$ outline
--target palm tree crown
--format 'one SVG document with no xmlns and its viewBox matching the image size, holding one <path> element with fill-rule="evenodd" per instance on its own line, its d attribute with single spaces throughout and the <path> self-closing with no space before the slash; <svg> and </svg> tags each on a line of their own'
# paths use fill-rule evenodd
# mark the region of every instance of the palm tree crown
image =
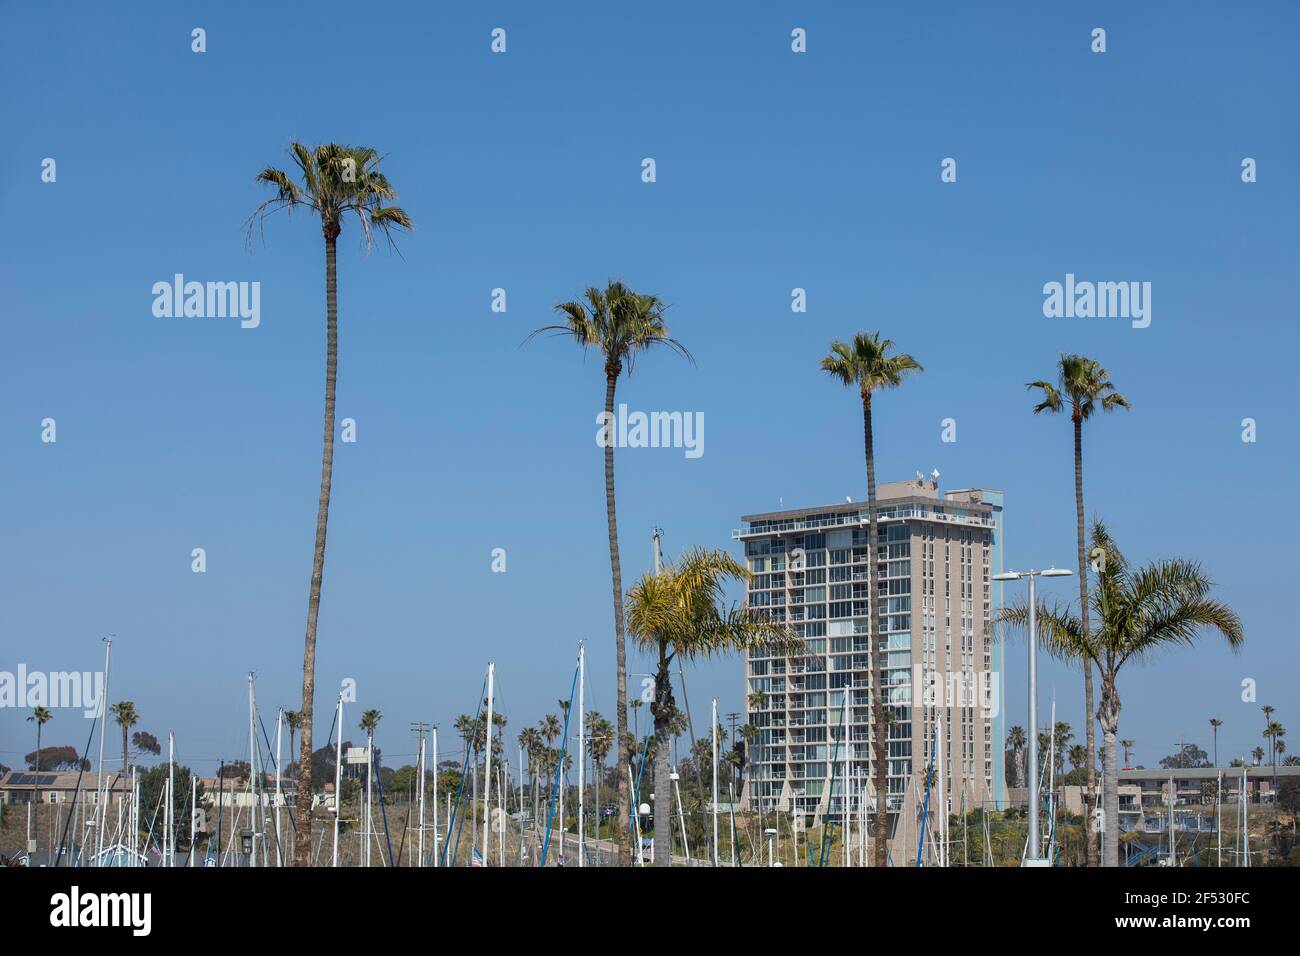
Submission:
<svg viewBox="0 0 1300 956">
<path fill-rule="evenodd" d="M 894 346 L 893 340 L 882 339 L 879 332 L 860 332 L 855 335 L 851 343 L 836 341 L 830 345 L 830 354 L 821 360 L 821 369 L 848 386 L 857 386 L 864 400 L 876 391 L 899 386 L 907 375 L 923 371 L 923 367 L 909 354 L 890 354 Z"/>
<path fill-rule="evenodd" d="M 1099 409 L 1106 412 L 1119 408 L 1131 409 L 1131 405 L 1124 396 L 1117 392 L 1109 377 L 1109 372 L 1095 360 L 1076 354 L 1063 354 L 1058 361 L 1058 384 L 1043 380 L 1027 383 L 1027 388 L 1041 390 L 1042 400 L 1034 406 L 1034 413 L 1057 413 L 1068 410 L 1072 420 L 1080 423 L 1089 419 Z"/>
<path fill-rule="evenodd" d="M 397 193 L 379 167 L 382 158 L 374 148 L 327 143 L 311 148 L 296 141 L 290 143 L 288 150 L 302 180 L 301 185 L 282 169 L 267 166 L 255 178 L 255 182 L 268 184 L 275 189 L 275 195 L 258 206 L 246 223 L 250 242 L 255 227 L 260 229 L 268 215 L 302 206 L 319 215 L 326 237 L 335 239 L 340 233 L 343 221 L 350 213 L 356 216 L 367 248 L 372 245 L 375 231 L 381 232 L 391 245 L 393 229 L 411 229 L 413 224 L 406 211 L 390 203 L 397 198 Z"/>
</svg>

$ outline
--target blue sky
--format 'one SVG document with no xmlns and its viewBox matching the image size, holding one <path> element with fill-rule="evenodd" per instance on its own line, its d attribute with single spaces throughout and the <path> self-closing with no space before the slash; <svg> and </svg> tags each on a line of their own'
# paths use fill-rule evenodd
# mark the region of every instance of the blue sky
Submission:
<svg viewBox="0 0 1300 956">
<path fill-rule="evenodd" d="M 613 716 L 613 647 L 600 452 L 593 439 L 603 386 L 599 363 L 558 340 L 519 344 L 557 302 L 614 276 L 670 302 L 669 323 L 699 363 L 651 354 L 619 388 L 631 408 L 704 412 L 706 454 L 635 448 L 617 456 L 625 584 L 648 567 L 650 528 L 664 526 L 669 554 L 693 544 L 729 547 L 741 513 L 866 497 L 858 403 L 816 369 L 830 339 L 879 328 L 926 365 L 926 374 L 878 402 L 875 440 L 881 481 L 939 468 L 944 486 L 1005 489 L 1010 564 L 1073 563 L 1072 465 L 1068 421 L 1033 418 L 1023 382 L 1049 375 L 1062 350 L 1098 357 L 1135 407 L 1086 428 L 1087 501 L 1133 558 L 1200 558 L 1246 623 L 1247 647 L 1235 657 L 1214 640 L 1125 673 L 1121 730 L 1148 766 L 1188 738 L 1209 747 L 1208 717 L 1221 717 L 1224 759 L 1259 744 L 1262 702 L 1295 725 L 1300 688 L 1292 627 L 1297 429 L 1294 408 L 1296 212 L 1295 9 L 1287 5 L 1148 5 L 938 4 L 861 8 L 754 3 L 732 12 L 667 1 L 624 15 L 599 4 L 384 4 L 358 29 L 355 7 L 309 18 L 265 4 L 148 3 L 59 17 L 43 6 L 10 6 L 0 44 L 4 323 L 0 323 L 1 669 L 95 670 L 106 632 L 116 633 L 112 699 L 135 699 L 142 723 L 202 770 L 245 753 L 245 672 L 255 670 L 268 724 L 277 704 L 296 706 L 319 469 L 324 329 L 321 233 L 305 215 L 274 221 L 249 252 L 241 223 L 263 196 L 251 178 L 293 139 L 374 144 L 416 227 L 397 255 L 362 253 L 351 225 L 340 242 L 340 416 L 357 419 L 358 442 L 337 447 L 317 676 L 320 743 L 339 680 L 356 678 L 360 705 L 384 711 L 378 742 L 394 765 L 414 750 L 410 721 L 450 722 L 474 705 L 486 660 L 496 659 L 510 738 L 567 694 L 578 639 L 589 641 L 589 705 Z M 261 282 L 261 324 L 153 317 L 151 285 L 180 271 L 190 279 Z M 1153 323 L 1043 317 L 1042 286 L 1071 272 L 1083 279 L 1151 281 Z M 741 662 L 729 659 L 687 672 L 698 727 L 714 694 L 723 712 L 742 709 Z M 1048 664 L 1042 687 L 1083 737 L 1078 675 Z M 0 710 L 0 761 L 14 766 L 35 742 L 21 711 Z M 1008 651 L 1008 709 L 1023 716 L 1023 643 Z M 83 742 L 85 721 L 61 710 L 44 739 Z M 507 29 L 507 53 L 489 52 L 491 28 Z M 1258 183 L 1241 183 L 1242 157 L 1258 160 Z M 939 182 L 942 158 L 958 160 L 958 182 Z M 808 30 L 808 53 L 790 52 L 792 28 Z M 57 419 L 57 445 L 39 441 L 44 417 Z M 1089 52 L 1094 26 L 1107 29 L 1107 53 Z M 807 289 L 807 313 L 791 313 L 791 288 Z M 190 573 L 192 548 L 206 549 L 208 572 Z M 207 53 L 190 52 L 193 27 L 207 29 Z M 1242 418 L 1258 420 L 1258 442 L 1241 442 Z M 1241 702 L 1242 679 L 1258 680 L 1258 703 Z M 507 313 L 489 311 L 494 287 L 507 289 Z M 495 547 L 507 549 L 508 573 L 490 573 Z M 940 442 L 945 417 L 958 419 L 958 442 Z M 42 158 L 57 159 L 57 183 L 41 182 Z M 641 182 L 642 158 L 656 159 L 657 183 Z"/>
</svg>

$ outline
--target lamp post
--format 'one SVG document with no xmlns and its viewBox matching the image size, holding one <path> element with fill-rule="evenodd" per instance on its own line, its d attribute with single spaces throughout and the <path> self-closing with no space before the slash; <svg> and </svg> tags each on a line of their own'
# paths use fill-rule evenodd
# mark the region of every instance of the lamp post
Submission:
<svg viewBox="0 0 1300 956">
<path fill-rule="evenodd" d="M 1011 571 L 997 574 L 992 577 L 993 581 L 1005 582 L 1028 578 L 1029 624 L 1028 659 L 1028 746 L 1029 832 L 1028 847 L 1024 866 L 1048 866 L 1050 861 L 1040 858 L 1038 757 L 1036 687 L 1036 656 L 1037 634 L 1036 578 L 1071 576 L 1071 570 L 1052 567 L 1044 570 L 1031 570 L 1024 572 Z"/>
</svg>

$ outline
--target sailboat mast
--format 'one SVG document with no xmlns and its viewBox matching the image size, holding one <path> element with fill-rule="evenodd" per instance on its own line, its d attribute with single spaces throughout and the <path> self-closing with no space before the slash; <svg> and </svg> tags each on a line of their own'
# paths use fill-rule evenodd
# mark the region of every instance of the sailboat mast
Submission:
<svg viewBox="0 0 1300 956">
<path fill-rule="evenodd" d="M 491 763 L 493 718 L 494 676 L 495 664 L 489 661 L 487 673 L 487 706 L 485 740 L 484 799 L 483 842 L 483 859 L 485 865 L 488 859 L 489 839 L 489 812 L 491 785 Z"/>
<path fill-rule="evenodd" d="M 585 699 L 584 695 L 585 675 L 585 642 L 580 642 L 578 663 L 579 667 L 578 702 L 579 719 L 578 732 L 578 846 L 579 869 L 585 867 L 585 726 Z"/>
<path fill-rule="evenodd" d="M 340 691 L 337 703 L 336 769 L 334 795 L 334 816 L 332 858 L 332 867 L 338 867 L 338 848 L 339 828 L 341 812 L 342 733 L 343 719 L 343 696 Z M 301 767 L 298 775 L 301 781 Z"/>
<path fill-rule="evenodd" d="M 712 862 L 715 867 L 719 866 L 718 825 L 718 756 L 717 715 L 717 699 L 713 697 L 711 705 L 712 772 Z"/>
<path fill-rule="evenodd" d="M 106 794 L 103 789 L 105 784 L 104 762 L 104 750 L 105 730 L 108 717 L 109 683 L 112 643 L 112 635 L 104 639 L 106 645 L 105 654 L 104 683 L 99 702 L 100 735 L 99 740 L 96 821 L 96 865 L 101 864 L 100 856 L 104 848 L 103 837 L 106 821 Z M 39 753 L 36 766 L 40 766 Z"/>
</svg>

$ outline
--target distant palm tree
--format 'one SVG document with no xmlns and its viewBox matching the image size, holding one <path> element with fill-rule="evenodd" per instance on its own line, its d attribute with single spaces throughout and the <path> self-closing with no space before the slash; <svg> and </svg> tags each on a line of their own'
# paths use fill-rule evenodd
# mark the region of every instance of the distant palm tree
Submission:
<svg viewBox="0 0 1300 956">
<path fill-rule="evenodd" d="M 1215 718 L 1210 718 L 1209 722 L 1212 728 L 1213 742 L 1213 756 L 1215 769 L 1219 767 L 1217 752 L 1217 736 L 1218 730 L 1223 724 L 1222 720 Z"/>
<path fill-rule="evenodd" d="M 628 702 L 631 709 L 633 721 L 633 735 L 639 743 L 641 739 L 639 732 L 639 711 L 643 706 L 643 701 L 639 698 L 634 698 Z"/>
<path fill-rule="evenodd" d="M 631 751 L 627 744 L 627 709 L 625 623 L 621 569 L 618 541 L 614 471 L 615 399 L 617 381 L 625 369 L 630 376 L 639 354 L 657 346 L 664 346 L 694 362 L 685 347 L 671 336 L 664 318 L 665 306 L 656 296 L 639 294 L 618 281 L 610 281 L 604 290 L 592 286 L 585 291 L 586 304 L 575 299 L 555 306 L 563 318 L 562 323 L 536 329 L 528 339 L 547 332 L 571 338 L 584 352 L 589 348 L 598 349 L 604 360 L 605 387 L 603 451 L 607 526 L 610 556 L 616 644 L 616 719 L 620 753 L 615 762 L 621 767 L 631 762 Z M 626 830 L 630 812 L 630 793 L 622 772 L 616 775 L 619 811 L 616 823 L 619 865 L 631 865 L 631 850 Z"/>
<path fill-rule="evenodd" d="M 1027 737 L 1023 727 L 1016 725 L 1010 728 L 1007 737 L 1007 747 L 1012 751 L 1014 767 L 1016 771 L 1015 787 L 1022 788 L 1026 786 L 1025 778 L 1026 774 L 1025 765 L 1025 748 L 1027 744 Z"/>
<path fill-rule="evenodd" d="M 294 745 L 295 737 L 298 729 L 301 724 L 301 716 L 300 712 L 292 710 L 287 710 L 283 712 L 283 717 L 290 734 L 290 762 L 293 763 Z"/>
<path fill-rule="evenodd" d="M 869 665 L 872 675 L 873 764 L 877 797 L 875 828 L 875 865 L 882 868 L 887 865 L 888 843 L 884 835 L 888 832 L 887 765 L 885 731 L 886 725 L 882 694 L 882 678 L 875 630 L 878 618 L 878 543 L 873 426 L 873 397 L 877 391 L 898 387 L 906 376 L 923 371 L 922 366 L 909 354 L 893 354 L 893 340 L 882 339 L 879 332 L 855 334 L 851 343 L 836 341 L 831 343 L 829 354 L 821 360 L 820 368 L 847 386 L 857 388 L 862 405 L 864 441 L 868 489 L 868 592 L 870 599 L 867 627 Z"/>
<path fill-rule="evenodd" d="M 715 656 L 762 646 L 782 654 L 799 646 L 785 624 L 769 620 L 748 609 L 720 607 L 726 582 L 749 580 L 749 571 L 724 550 L 692 549 L 675 562 L 668 563 L 657 573 L 647 573 L 628 593 L 628 628 L 638 645 L 656 655 L 654 698 L 650 708 L 654 721 L 654 865 L 670 866 L 672 845 L 671 792 L 669 757 L 669 725 L 677 710 L 671 684 L 672 660 Z"/>
<path fill-rule="evenodd" d="M 1273 771 L 1272 778 L 1272 789 L 1275 796 L 1277 791 L 1277 759 L 1280 752 L 1279 745 L 1286 732 L 1284 726 L 1278 721 L 1270 720 L 1265 730 L 1264 736 L 1269 742 L 1269 752 L 1271 759 Z"/>
<path fill-rule="evenodd" d="M 1103 802 L 1106 822 L 1103 831 L 1103 866 L 1119 866 L 1118 779 L 1115 748 L 1120 707 L 1116 678 L 1124 663 L 1173 645 L 1193 646 L 1202 628 L 1218 631 L 1235 651 L 1245 640 L 1237 612 L 1211 596 L 1213 585 L 1197 563 L 1176 559 L 1163 560 L 1132 569 L 1102 522 L 1094 523 L 1091 543 L 1102 555 L 1093 607 L 1098 622 L 1088 634 L 1069 606 L 1041 607 L 1037 615 L 1041 644 L 1052 654 L 1069 659 L 1085 658 L 1098 668 L 1102 689 L 1098 718 L 1103 730 Z M 1017 627 L 1027 627 L 1029 607 L 1023 600 L 1004 610 L 999 617 Z"/>
<path fill-rule="evenodd" d="M 1130 403 L 1115 390 L 1108 373 L 1097 361 L 1077 354 L 1062 354 L 1057 365 L 1057 385 L 1045 380 L 1028 383 L 1027 388 L 1041 390 L 1042 399 L 1033 409 L 1034 413 L 1059 413 L 1068 409 L 1073 429 L 1077 558 L 1080 613 L 1083 633 L 1090 633 L 1087 568 L 1085 550 L 1085 522 L 1083 476 L 1082 425 L 1097 411 L 1108 412 L 1118 408 L 1130 409 Z M 1084 676 L 1087 760 L 1086 815 L 1096 806 L 1096 762 L 1093 678 L 1092 666 L 1087 660 L 1080 660 Z M 1088 866 L 1097 866 L 1096 842 L 1090 838 L 1085 841 L 1085 858 Z"/>
<path fill-rule="evenodd" d="M 123 701 L 113 705 L 110 709 L 115 718 L 117 724 L 121 727 L 122 739 L 122 773 L 125 774 L 128 768 L 128 747 L 129 731 L 131 727 L 138 723 L 138 714 L 132 701 Z"/>
<path fill-rule="evenodd" d="M 600 794 L 601 783 L 606 771 L 605 762 L 614 742 L 614 727 L 605 717 L 593 709 L 586 716 L 588 739 L 587 746 L 593 765 L 595 781 L 595 805 L 597 809 L 597 827 L 603 819 L 603 810 Z"/>
<path fill-rule="evenodd" d="M 1068 754 L 1069 761 L 1073 770 L 1078 770 L 1083 766 L 1086 760 L 1086 747 L 1083 745 L 1075 745 L 1070 747 Z"/>
<path fill-rule="evenodd" d="M 26 718 L 27 722 L 35 722 L 37 734 L 36 738 L 35 769 L 38 773 L 42 770 L 42 747 L 41 743 L 43 725 L 52 719 L 52 713 L 43 706 L 34 707 L 32 713 Z M 35 776 L 33 788 L 34 797 L 33 802 L 39 804 L 39 776 Z M 103 776 L 103 767 L 98 770 Z"/>
<path fill-rule="evenodd" d="M 337 376 L 337 289 L 336 244 L 346 217 L 355 215 L 368 249 L 376 233 L 382 233 L 392 246 L 392 230 L 411 228 L 412 223 L 405 211 L 392 203 L 398 195 L 379 167 L 381 158 L 374 148 L 345 146 L 333 142 L 312 148 L 292 141 L 288 151 L 302 179 L 301 185 L 280 168 L 267 167 L 255 176 L 255 182 L 271 186 L 276 194 L 258 206 L 247 221 L 249 241 L 272 213 L 302 207 L 319 217 L 325 245 L 326 297 L 326 358 L 323 459 L 305 637 L 301 715 L 302 741 L 297 792 L 295 862 L 297 866 L 309 866 L 311 853 L 312 761 L 315 649 L 331 490 L 335 421 L 335 396 Z"/>
<path fill-rule="evenodd" d="M 1124 768 L 1131 768 L 1131 750 L 1134 745 L 1134 741 L 1129 739 L 1119 741 L 1123 750 Z"/>
<path fill-rule="evenodd" d="M 1251 753 L 1255 766 L 1260 766 L 1265 756 L 1265 750 L 1261 747 L 1257 746 L 1252 749 Z"/>
</svg>

